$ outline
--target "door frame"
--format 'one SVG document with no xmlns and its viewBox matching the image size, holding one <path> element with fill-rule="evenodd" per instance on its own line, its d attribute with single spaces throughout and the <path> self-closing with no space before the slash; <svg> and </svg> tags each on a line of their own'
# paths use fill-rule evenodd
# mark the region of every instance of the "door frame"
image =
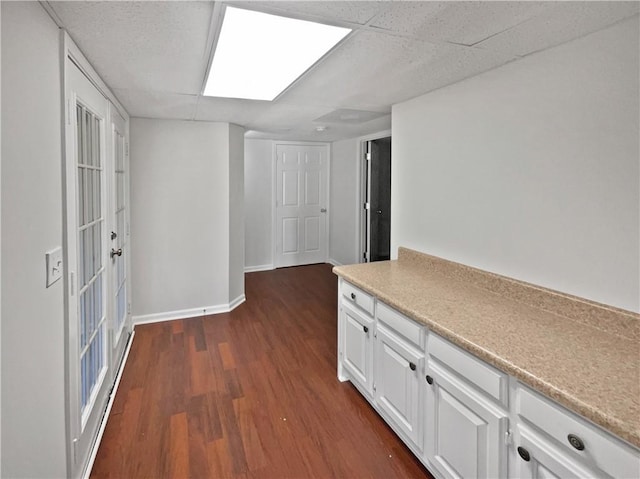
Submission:
<svg viewBox="0 0 640 479">
<path fill-rule="evenodd" d="M 272 183 L 271 188 L 272 193 L 271 202 L 272 207 L 271 210 L 272 215 L 271 222 L 271 238 L 272 246 L 271 251 L 272 259 L 271 263 L 274 269 L 278 267 L 276 262 L 277 252 L 277 148 L 279 145 L 300 146 L 325 146 L 327 155 L 326 176 L 327 174 L 325 192 L 327 213 L 324 215 L 325 227 L 325 236 L 324 240 L 326 245 L 324 262 L 328 262 L 329 254 L 330 224 L 329 218 L 331 213 L 330 194 L 331 154 L 331 143 L 326 142 L 294 141 L 272 140 L 272 158 L 271 179 Z"/>
<path fill-rule="evenodd" d="M 111 226 L 110 204 L 111 198 L 108 160 L 110 135 L 110 109 L 115 108 L 128 124 L 129 118 L 128 113 L 109 89 L 65 30 L 60 29 L 61 99 L 61 105 L 62 197 L 62 221 L 64 311 L 65 317 L 64 328 L 65 404 L 65 434 L 67 470 L 69 477 L 85 477 L 96 453 L 96 446 L 105 422 L 102 418 L 88 456 L 82 463 L 78 462 L 81 458 L 76 458 L 77 453 L 74 438 L 77 421 L 76 390 L 71 388 L 75 384 L 71 377 L 71 371 L 77 368 L 76 342 L 78 338 L 71 337 L 70 318 L 77 319 L 75 313 L 77 292 L 77 273 L 74 278 L 69 267 L 69 254 L 76 254 L 75 250 L 70 253 L 70 244 L 76 244 L 69 237 L 69 214 L 75 214 L 77 204 L 75 196 L 70 194 L 72 189 L 68 184 L 68 169 L 76 167 L 75 162 L 69 163 L 73 146 L 69 144 L 67 128 L 71 126 L 71 100 L 66 92 L 69 79 L 69 68 L 77 67 L 80 71 L 107 101 L 107 108 L 104 129 L 104 161 L 105 187 L 101 194 L 106 208 L 103 236 Z M 111 306 L 107 300 L 105 307 L 107 318 L 107 337 L 111 327 L 109 310 Z M 114 382 L 117 372 L 112 366 L 104 380 Z M 105 278 L 108 292 L 109 270 L 105 263 Z M 127 270 L 130 270 L 130 260 L 127 258 Z M 103 248 L 108 244 L 103 238 Z M 69 61 L 76 65 L 70 67 Z"/>
<path fill-rule="evenodd" d="M 358 138 L 358 167 L 357 176 L 359 180 L 357 185 L 358 193 L 358 202 L 356 206 L 357 210 L 356 218 L 358 218 L 357 251 L 358 262 L 363 263 L 368 262 L 365 258 L 366 246 L 365 244 L 367 227 L 367 216 L 365 206 L 367 200 L 366 196 L 368 179 L 367 174 L 366 156 L 367 148 L 366 142 L 377 140 L 389 137 L 392 137 L 392 130 L 390 129 L 364 136 Z M 392 149 L 393 147 L 393 138 L 392 140 Z"/>
</svg>

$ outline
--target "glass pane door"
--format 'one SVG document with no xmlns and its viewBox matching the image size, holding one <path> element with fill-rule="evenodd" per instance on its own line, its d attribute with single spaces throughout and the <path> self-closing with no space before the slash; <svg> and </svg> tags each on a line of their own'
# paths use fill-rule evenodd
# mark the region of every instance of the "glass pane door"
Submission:
<svg viewBox="0 0 640 479">
<path fill-rule="evenodd" d="M 102 207 L 102 191 L 104 168 L 101 159 L 101 131 L 104 122 L 78 101 L 76 106 L 77 170 L 77 224 L 79 315 L 80 359 L 80 387 L 82 423 L 84 425 L 106 372 L 106 317 L 104 300 L 104 282 L 105 268 L 103 262 L 103 247 L 104 217 Z"/>
</svg>

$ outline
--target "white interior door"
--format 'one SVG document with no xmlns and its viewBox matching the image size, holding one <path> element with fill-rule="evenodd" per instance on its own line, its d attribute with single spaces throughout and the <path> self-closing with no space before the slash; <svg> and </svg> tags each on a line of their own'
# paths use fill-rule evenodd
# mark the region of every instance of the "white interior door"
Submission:
<svg viewBox="0 0 640 479">
<path fill-rule="evenodd" d="M 110 190 L 112 199 L 111 204 L 113 213 L 109 241 L 110 270 L 111 284 L 110 296 L 112 324 L 111 362 L 115 367 L 120 363 L 131 331 L 131 324 L 129 307 L 128 260 L 129 251 L 128 186 L 128 126 L 126 120 L 117 112 L 116 108 L 110 105 L 111 135 L 110 141 L 111 151 L 110 158 L 112 177 Z"/>
<path fill-rule="evenodd" d="M 108 101 L 71 61 L 67 59 L 66 97 L 68 105 L 66 132 L 65 178 L 66 208 L 66 233 L 68 328 L 68 347 L 70 430 L 73 443 L 72 465 L 75 476 L 86 462 L 104 412 L 111 384 L 110 375 L 107 312 L 106 246 L 107 217 L 107 161 Z"/>
<path fill-rule="evenodd" d="M 276 267 L 292 266 L 325 262 L 327 258 L 327 214 L 328 145 L 276 144 L 276 195 L 275 256 L 274 261 Z"/>
</svg>

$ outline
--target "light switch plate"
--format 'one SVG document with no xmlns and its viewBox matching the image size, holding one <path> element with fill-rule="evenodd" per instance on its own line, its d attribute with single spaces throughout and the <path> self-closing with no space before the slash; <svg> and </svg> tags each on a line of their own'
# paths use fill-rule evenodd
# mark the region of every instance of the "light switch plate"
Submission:
<svg viewBox="0 0 640 479">
<path fill-rule="evenodd" d="M 49 287 L 62 277 L 63 261 L 62 250 L 61 246 L 55 249 L 50 251 L 45 254 L 46 264 L 46 287 Z"/>
</svg>

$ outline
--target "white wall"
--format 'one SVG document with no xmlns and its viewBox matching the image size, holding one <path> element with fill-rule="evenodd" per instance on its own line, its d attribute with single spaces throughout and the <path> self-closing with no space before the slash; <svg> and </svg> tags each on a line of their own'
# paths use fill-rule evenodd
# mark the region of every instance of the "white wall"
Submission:
<svg viewBox="0 0 640 479">
<path fill-rule="evenodd" d="M 63 284 L 60 280 L 49 288 L 45 288 L 45 252 L 62 244 L 61 84 L 60 79 L 59 31 L 39 4 L 34 2 L 1 2 L 2 88 L 2 176 L 1 180 L 2 312 L 1 378 L 2 388 L 2 477 L 65 477 L 67 473 L 65 418 L 65 369 Z"/>
<path fill-rule="evenodd" d="M 236 125 L 229 125 L 229 235 L 229 301 L 233 302 L 244 298 L 244 277 L 245 251 L 244 242 L 245 234 L 244 227 L 245 223 L 244 214 L 244 129 Z"/>
<path fill-rule="evenodd" d="M 393 107 L 392 254 L 400 245 L 629 310 L 640 311 L 640 282 L 639 73 L 638 15 L 629 20 L 561 46 L 525 58 L 489 72 Z"/>
<path fill-rule="evenodd" d="M 330 181 L 330 202 L 329 221 L 330 225 L 329 254 L 330 261 L 335 264 L 350 264 L 359 262 L 360 248 L 359 242 L 360 234 L 360 208 L 361 204 L 360 189 L 360 138 L 353 138 L 332 143 Z"/>
<path fill-rule="evenodd" d="M 233 146 L 235 162 L 240 163 L 235 127 L 231 135 L 229 123 L 220 123 L 139 119 L 131 119 L 130 133 L 131 137 L 131 186 L 132 304 L 134 320 L 140 321 L 193 315 L 205 309 L 209 312 L 224 310 L 233 298 L 229 298 L 230 288 L 230 237 L 230 215 L 230 137 L 234 137 Z M 239 286 L 234 283 L 234 294 Z"/>
<path fill-rule="evenodd" d="M 272 194 L 273 185 L 272 170 L 272 159 L 273 153 L 271 140 L 246 139 L 244 145 L 245 156 L 244 163 L 244 178 L 245 184 L 244 193 L 245 215 L 245 266 L 247 270 L 264 269 L 273 269 L 273 256 L 272 205 L 273 201 Z"/>
</svg>

